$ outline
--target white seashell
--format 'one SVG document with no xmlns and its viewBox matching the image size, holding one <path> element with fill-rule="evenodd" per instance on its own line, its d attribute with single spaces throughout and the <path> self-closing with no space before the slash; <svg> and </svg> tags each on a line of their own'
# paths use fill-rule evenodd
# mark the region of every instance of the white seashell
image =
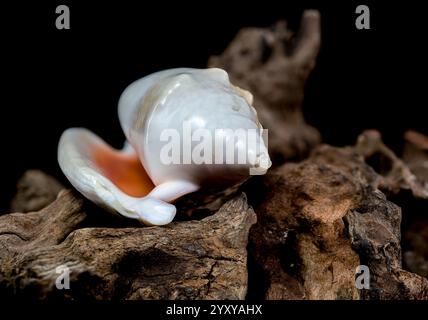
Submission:
<svg viewBox="0 0 428 320">
<path fill-rule="evenodd" d="M 195 191 L 205 186 L 235 184 L 249 178 L 249 168 L 257 168 L 263 173 L 271 166 L 266 147 L 261 137 L 257 135 L 256 149 L 243 138 L 236 137 L 232 145 L 235 159 L 244 154 L 246 162 L 226 164 L 227 150 L 223 148 L 224 153 L 215 151 L 211 156 L 204 148 L 204 159 L 221 160 L 221 164 L 207 162 L 197 163 L 193 161 L 187 163 L 189 155 L 200 142 L 185 139 L 188 133 L 209 132 L 213 139 L 234 139 L 226 129 L 262 130 L 255 110 L 252 106 L 252 94 L 232 85 L 226 72 L 220 69 L 198 69 L 180 68 L 157 72 L 134 82 L 123 93 L 119 102 L 119 116 L 121 125 L 127 139 L 124 149 L 120 151 L 112 148 L 92 132 L 82 128 L 72 128 L 65 131 L 60 140 L 58 150 L 58 161 L 63 172 L 76 189 L 89 199 L 98 204 L 130 218 L 138 219 L 147 225 L 163 225 L 172 221 L 177 210 L 171 202 L 184 195 Z M 166 144 L 170 142 L 170 147 L 176 147 L 174 140 L 160 141 L 166 129 L 180 136 L 179 162 L 167 162 L 162 156 L 170 156 L 165 152 Z"/>
</svg>

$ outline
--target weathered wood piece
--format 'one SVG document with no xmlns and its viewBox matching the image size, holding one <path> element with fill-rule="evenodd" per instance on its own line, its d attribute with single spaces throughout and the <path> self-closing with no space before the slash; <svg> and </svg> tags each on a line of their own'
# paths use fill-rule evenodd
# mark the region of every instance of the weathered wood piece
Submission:
<svg viewBox="0 0 428 320">
<path fill-rule="evenodd" d="M 112 228 L 80 227 L 93 212 L 88 212 L 84 200 L 69 191 L 62 191 L 57 200 L 47 207 L 37 212 L 8 214 L 0 217 L 0 295 L 8 295 L 18 297 L 76 299 L 245 299 L 247 288 L 247 253 L 246 249 L 249 229 L 256 220 L 254 212 L 247 204 L 245 195 L 241 194 L 228 202 L 214 215 L 198 221 L 175 222 L 163 227 L 146 227 Z M 56 282 L 65 266 L 69 269 L 70 289 L 57 290 Z"/>
</svg>

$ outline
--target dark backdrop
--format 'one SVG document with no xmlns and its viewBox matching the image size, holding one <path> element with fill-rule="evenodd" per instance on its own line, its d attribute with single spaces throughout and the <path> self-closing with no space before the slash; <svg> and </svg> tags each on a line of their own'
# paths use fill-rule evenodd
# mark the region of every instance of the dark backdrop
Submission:
<svg viewBox="0 0 428 320">
<path fill-rule="evenodd" d="M 0 4 L 1 32 L 1 88 L 0 130 L 1 148 L 0 212 L 6 212 L 17 178 L 28 168 L 38 168 L 63 179 L 56 161 L 56 146 L 62 130 L 72 126 L 88 127 L 116 147 L 120 147 L 124 140 L 116 114 L 117 101 L 123 89 L 135 79 L 161 69 L 184 66 L 204 68 L 209 55 L 221 53 L 240 28 L 246 26 L 269 26 L 282 17 L 287 19 L 291 28 L 297 28 L 303 8 L 318 8 L 322 13 L 322 47 L 316 68 L 307 86 L 304 110 L 308 122 L 320 130 L 325 142 L 336 145 L 353 144 L 358 134 L 365 128 L 378 128 L 386 140 L 395 150 L 400 151 L 403 131 L 412 127 L 428 135 L 426 112 L 426 87 L 427 51 L 424 47 L 427 29 L 423 9 L 408 1 L 399 5 L 390 2 L 344 1 L 336 3 L 329 1 L 310 2 L 283 0 L 249 2 L 230 2 L 215 1 L 192 3 L 185 1 L 177 2 L 173 5 L 163 1 L 117 1 L 113 3 L 80 1 L 62 1 L 42 3 L 22 2 L 12 5 Z M 71 30 L 55 30 L 55 9 L 58 4 L 68 4 L 71 11 Z M 368 4 L 371 10 L 371 30 L 356 30 L 354 23 L 356 18 L 355 9 L 358 4 Z"/>
</svg>

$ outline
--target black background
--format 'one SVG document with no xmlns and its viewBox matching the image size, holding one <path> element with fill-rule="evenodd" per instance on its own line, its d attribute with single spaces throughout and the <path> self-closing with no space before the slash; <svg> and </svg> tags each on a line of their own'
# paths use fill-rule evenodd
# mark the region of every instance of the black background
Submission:
<svg viewBox="0 0 428 320">
<path fill-rule="evenodd" d="M 366 1 L 317 2 L 276 0 L 272 1 L 243 2 L 229 1 L 190 2 L 138 1 L 91 2 L 87 1 L 21 2 L 12 5 L 0 4 L 1 48 L 1 77 L 0 136 L 1 146 L 0 213 L 8 211 L 8 202 L 15 190 L 15 182 L 26 169 L 38 168 L 56 176 L 64 181 L 56 161 L 56 148 L 61 132 L 68 127 L 81 126 L 89 128 L 116 147 L 120 147 L 124 139 L 117 117 L 117 101 L 123 89 L 133 81 L 147 74 L 161 69 L 177 67 L 205 67 L 209 55 L 221 53 L 242 26 L 269 26 L 282 17 L 287 19 L 290 28 L 297 28 L 302 11 L 306 8 L 320 9 L 322 21 L 322 48 L 314 71 L 307 85 L 304 110 L 307 121 L 321 131 L 324 142 L 340 146 L 354 143 L 357 136 L 363 129 L 376 128 L 381 131 L 387 143 L 399 152 L 402 145 L 402 134 L 407 129 L 415 129 L 428 135 L 426 111 L 427 28 L 423 9 L 407 1 L 398 5 L 387 1 L 374 3 Z M 55 25 L 55 7 L 60 4 L 68 4 L 71 12 L 71 30 L 56 30 Z M 355 25 L 355 7 L 360 4 L 368 4 L 371 14 L 371 30 L 356 30 Z"/>
</svg>

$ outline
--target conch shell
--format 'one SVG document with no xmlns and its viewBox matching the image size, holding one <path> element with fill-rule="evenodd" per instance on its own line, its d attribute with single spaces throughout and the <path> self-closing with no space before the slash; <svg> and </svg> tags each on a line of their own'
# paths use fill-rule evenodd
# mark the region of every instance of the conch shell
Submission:
<svg viewBox="0 0 428 320">
<path fill-rule="evenodd" d="M 82 128 L 69 128 L 62 134 L 58 149 L 58 159 L 60 167 L 73 186 L 86 197 L 97 204 L 127 217 L 138 219 L 148 225 L 164 225 L 172 221 L 176 213 L 176 209 L 172 202 L 183 195 L 196 191 L 208 185 L 232 185 L 243 181 L 248 178 L 252 170 L 257 174 L 263 174 L 271 165 L 266 145 L 262 138 L 263 129 L 257 118 L 257 114 L 252 105 L 252 94 L 232 85 L 225 71 L 217 68 L 201 69 L 180 68 L 157 72 L 134 82 L 124 91 L 120 99 L 118 110 L 120 122 L 127 140 L 123 150 L 115 150 L 89 130 Z M 250 139 L 236 134 L 237 129 L 243 132 L 257 131 L 256 143 L 250 144 Z M 216 148 L 218 140 L 226 143 Z M 241 157 L 245 161 L 235 161 Z"/>
</svg>

